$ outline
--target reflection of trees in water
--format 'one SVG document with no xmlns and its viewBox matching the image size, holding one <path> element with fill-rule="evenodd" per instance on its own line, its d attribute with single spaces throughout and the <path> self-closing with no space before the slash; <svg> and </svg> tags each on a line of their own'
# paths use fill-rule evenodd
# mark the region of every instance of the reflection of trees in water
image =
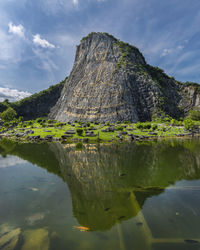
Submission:
<svg viewBox="0 0 200 250">
<path fill-rule="evenodd" d="M 143 205 L 146 199 L 151 196 L 160 194 L 164 188 L 182 179 L 198 179 L 200 175 L 199 155 L 200 149 L 199 142 L 194 140 L 173 141 L 169 141 L 143 143 L 138 145 L 134 144 L 102 145 L 95 144 L 91 145 L 85 144 L 82 150 L 77 150 L 73 145 L 63 145 L 54 143 L 44 144 L 21 144 L 1 141 L 0 146 L 0 153 L 3 155 L 9 154 L 16 155 L 48 170 L 60 176 L 68 185 L 71 192 L 74 215 L 81 225 L 88 227 L 92 230 L 108 230 L 116 223 L 121 220 L 125 220 L 135 216 Z M 141 207 L 133 206 L 134 198 L 135 198 Z"/>
<path fill-rule="evenodd" d="M 133 217 L 138 213 L 138 209 L 134 210 L 132 204 L 132 197 L 133 192 L 141 208 L 146 200 L 150 196 L 160 194 L 164 188 L 177 181 L 183 179 L 193 179 L 199 177 L 200 171 L 197 164 L 198 154 L 193 153 L 178 142 L 172 145 L 168 141 L 163 143 L 145 144 L 137 146 L 136 144 L 104 145 L 85 145 L 81 151 L 76 151 L 75 147 L 63 146 L 59 144 L 51 144 L 52 151 L 56 152 L 57 159 L 60 159 L 59 163 L 64 180 L 67 182 L 71 192 L 72 198 L 74 215 L 78 219 L 79 223 L 94 230 L 105 230 L 109 228 L 121 219 L 127 219 Z M 147 190 L 142 188 L 147 186 Z M 184 160 L 187 156 L 187 161 Z"/>
</svg>

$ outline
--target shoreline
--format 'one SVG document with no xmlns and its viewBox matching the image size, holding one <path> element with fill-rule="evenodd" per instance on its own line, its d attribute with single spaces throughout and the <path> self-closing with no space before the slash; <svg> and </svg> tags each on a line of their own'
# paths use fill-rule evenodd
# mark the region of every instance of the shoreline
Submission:
<svg viewBox="0 0 200 250">
<path fill-rule="evenodd" d="M 142 136 L 132 139 L 134 138 L 126 138 L 118 139 L 106 140 L 100 139 L 94 140 L 96 139 L 91 140 L 87 137 L 81 138 L 83 139 L 78 138 L 68 139 L 62 139 L 54 138 L 50 139 L 40 138 L 34 138 L 34 136 L 30 139 L 23 137 L 18 137 L 14 135 L 11 136 L 7 134 L 0 134 L 0 140 L 5 139 L 7 139 L 13 141 L 25 143 L 47 143 L 45 142 L 52 143 L 71 144 L 81 143 L 86 144 L 112 144 L 112 143 L 116 144 L 126 142 L 138 142 L 149 141 L 175 139 L 189 139 L 196 138 L 200 137 L 200 133 L 196 133 L 192 134 L 191 133 L 189 134 L 185 134 L 170 136 Z"/>
</svg>

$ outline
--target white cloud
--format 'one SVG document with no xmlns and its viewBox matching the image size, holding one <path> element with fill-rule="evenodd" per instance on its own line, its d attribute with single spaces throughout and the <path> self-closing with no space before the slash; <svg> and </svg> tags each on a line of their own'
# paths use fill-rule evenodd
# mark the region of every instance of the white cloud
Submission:
<svg viewBox="0 0 200 250">
<path fill-rule="evenodd" d="M 9 30 L 8 29 L 9 33 L 11 33 L 17 35 L 21 37 L 24 37 L 24 30 L 25 30 L 23 26 L 21 24 L 17 26 L 18 25 L 15 25 L 11 22 L 8 24 Z"/>
<path fill-rule="evenodd" d="M 19 164 L 22 165 L 22 164 L 26 164 L 28 162 L 16 156 L 9 156 L 11 155 L 7 156 L 6 158 L 0 157 L 0 168 L 3 168 L 15 166 Z"/>
<path fill-rule="evenodd" d="M 0 100 L 1 102 L 5 100 L 5 99 L 9 99 L 9 101 L 17 101 L 26 97 L 27 97 L 31 95 L 31 93 L 22 91 L 19 91 L 15 89 L 6 88 L 2 87 L 0 87 Z"/>
<path fill-rule="evenodd" d="M 76 5 L 78 5 L 79 1 L 78 3 L 78 0 L 73 0 L 73 4 Z"/>
<path fill-rule="evenodd" d="M 163 49 L 163 51 L 161 55 L 163 57 L 170 54 L 172 51 L 172 49 Z"/>
<path fill-rule="evenodd" d="M 37 34 L 33 36 L 33 43 L 40 46 L 44 48 L 55 48 L 55 45 L 51 44 L 51 43 L 44 39 L 41 39 L 40 35 L 38 34 Z"/>
</svg>

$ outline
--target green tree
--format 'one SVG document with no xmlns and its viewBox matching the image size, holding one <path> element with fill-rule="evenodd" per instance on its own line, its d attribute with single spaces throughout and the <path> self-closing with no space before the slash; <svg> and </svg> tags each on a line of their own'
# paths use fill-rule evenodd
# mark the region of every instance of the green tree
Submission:
<svg viewBox="0 0 200 250">
<path fill-rule="evenodd" d="M 12 108 L 10 106 L 8 109 L 1 113 L 1 116 L 2 120 L 7 121 L 11 121 L 15 119 L 17 115 L 16 111 Z"/>
<path fill-rule="evenodd" d="M 186 121 L 185 119 L 183 123 L 186 130 L 190 130 L 194 129 L 195 125 L 195 123 L 190 119 L 186 119 Z"/>
<path fill-rule="evenodd" d="M 200 111 L 198 110 L 190 110 L 189 112 L 189 116 L 188 117 L 192 120 L 196 121 L 200 121 Z"/>
</svg>

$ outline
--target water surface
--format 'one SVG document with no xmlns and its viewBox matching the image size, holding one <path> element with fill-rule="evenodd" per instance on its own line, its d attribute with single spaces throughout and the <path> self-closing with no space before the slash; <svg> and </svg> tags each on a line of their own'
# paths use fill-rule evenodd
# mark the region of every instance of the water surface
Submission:
<svg viewBox="0 0 200 250">
<path fill-rule="evenodd" d="M 23 144 L 6 140 L 0 140 L 0 249 L 47 249 L 117 249 L 121 250 L 130 249 L 137 250 L 164 249 L 200 249 L 200 142 L 197 138 L 192 140 L 172 140 L 136 143 L 125 143 L 117 145 L 100 145 L 96 144 L 79 146 L 53 143 L 40 144 L 28 143 Z"/>
</svg>

